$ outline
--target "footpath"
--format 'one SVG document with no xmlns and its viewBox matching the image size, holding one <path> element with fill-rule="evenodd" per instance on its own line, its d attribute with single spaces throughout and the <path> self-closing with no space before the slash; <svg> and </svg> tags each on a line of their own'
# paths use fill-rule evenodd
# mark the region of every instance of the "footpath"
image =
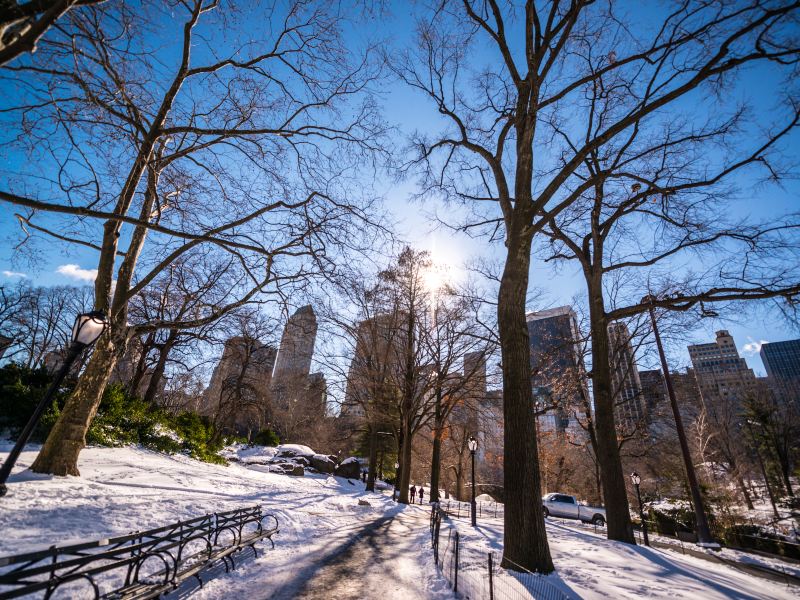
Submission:
<svg viewBox="0 0 800 600">
<path fill-rule="evenodd" d="M 385 600 L 418 600 L 428 599 L 447 600 L 455 598 L 443 579 L 432 572 L 433 561 L 427 541 L 428 517 L 427 507 L 409 506 L 394 515 L 387 515 L 366 523 L 356 533 L 350 528 L 342 532 L 342 542 L 298 572 L 293 579 L 268 595 L 275 600 L 287 600 L 297 598 L 312 600 L 351 600 L 370 598 Z"/>
</svg>

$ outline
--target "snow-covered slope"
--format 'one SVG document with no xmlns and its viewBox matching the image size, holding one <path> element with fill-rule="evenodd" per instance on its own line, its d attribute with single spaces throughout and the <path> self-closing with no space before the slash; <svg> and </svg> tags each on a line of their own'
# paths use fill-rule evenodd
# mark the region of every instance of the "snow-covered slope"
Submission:
<svg viewBox="0 0 800 600">
<path fill-rule="evenodd" d="M 91 448 L 84 449 L 79 460 L 80 477 L 56 477 L 37 475 L 25 470 L 34 460 L 36 451 L 24 451 L 9 482 L 9 494 L 0 500 L 0 556 L 100 538 L 156 527 L 189 517 L 258 504 L 278 517 L 281 531 L 275 537 L 276 550 L 269 551 L 269 541 L 259 545 L 259 559 L 244 563 L 237 571 L 206 584 L 199 595 L 203 598 L 231 597 L 227 592 L 236 588 L 242 597 L 268 598 L 278 589 L 292 597 L 286 586 L 301 585 L 296 573 L 313 573 L 317 561 L 373 521 L 402 511 L 387 494 L 365 493 L 363 482 L 307 473 L 305 477 L 293 477 L 252 469 L 240 462 L 226 466 L 207 464 L 182 456 L 170 456 L 135 447 L 121 448 Z M 409 540 L 410 544 L 422 552 L 409 552 L 410 566 L 406 564 L 396 578 L 411 576 L 410 584 L 423 597 L 448 599 L 453 597 L 434 569 L 432 554 L 428 545 L 427 518 Z M 0 446 L 0 461 L 4 459 L 11 445 Z M 275 450 L 250 453 L 270 455 Z M 359 505 L 359 500 L 366 500 L 370 505 Z"/>
</svg>

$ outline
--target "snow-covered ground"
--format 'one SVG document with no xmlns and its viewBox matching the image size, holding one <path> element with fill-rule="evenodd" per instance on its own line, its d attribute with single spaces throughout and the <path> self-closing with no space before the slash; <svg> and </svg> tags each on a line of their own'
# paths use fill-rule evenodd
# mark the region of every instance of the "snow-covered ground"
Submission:
<svg viewBox="0 0 800 600">
<path fill-rule="evenodd" d="M 81 477 L 55 477 L 36 475 L 26 471 L 36 452 L 24 452 L 9 483 L 9 495 L 0 501 L 0 556 L 146 529 L 206 513 L 259 504 L 279 517 L 280 533 L 275 537 L 276 549 L 270 551 L 268 541 L 260 545 L 258 558 L 238 561 L 239 569 L 208 582 L 195 598 L 379 598 L 383 600 L 450 599 L 454 596 L 435 568 L 428 534 L 427 506 L 399 507 L 392 502 L 389 493 L 366 493 L 362 482 L 320 475 L 291 477 L 248 467 L 245 460 L 271 458 L 274 449 L 234 449 L 239 462 L 224 466 L 202 463 L 184 456 L 169 456 L 134 447 L 128 448 L 87 448 L 80 456 Z M 557 572 L 545 579 L 573 598 L 594 598 L 795 598 L 798 591 L 725 566 L 668 550 L 636 547 L 611 542 L 571 524 L 548 520 L 548 534 Z M 465 545 L 499 556 L 502 549 L 502 519 L 481 519 L 477 530 L 471 529 L 467 519 L 455 519 Z M 0 446 L 0 460 L 4 459 L 10 445 Z M 358 505 L 364 499 L 370 506 Z"/>
<path fill-rule="evenodd" d="M 549 544 L 557 572 L 544 579 L 551 585 L 558 588 L 569 597 L 590 599 L 611 598 L 679 598 L 707 600 L 729 598 L 741 599 L 750 598 L 775 600 L 797 598 L 800 589 L 778 584 L 722 564 L 718 564 L 670 550 L 649 548 L 608 541 L 604 536 L 582 531 L 574 525 L 549 518 L 546 522 Z M 478 529 L 473 529 L 466 518 L 452 518 L 448 521 L 459 531 L 462 545 L 475 552 L 494 552 L 498 558 L 502 553 L 502 519 L 488 519 L 478 522 Z"/>
<path fill-rule="evenodd" d="M 100 538 L 156 527 L 189 517 L 258 504 L 278 516 L 281 532 L 274 537 L 276 550 L 269 550 L 269 541 L 259 545 L 259 558 L 244 562 L 236 572 L 207 583 L 197 597 L 208 598 L 239 597 L 244 598 L 293 597 L 293 590 L 301 588 L 322 557 L 338 548 L 371 522 L 396 515 L 404 509 L 393 503 L 389 494 L 365 493 L 364 483 L 322 475 L 293 477 L 251 469 L 237 462 L 226 466 L 203 463 L 184 456 L 169 456 L 138 448 L 86 448 L 78 460 L 81 477 L 50 477 L 25 471 L 35 457 L 35 451 L 24 451 L 9 481 L 9 494 L 0 500 L 0 556 Z M 407 553 L 405 560 L 387 568 L 386 579 L 403 582 L 403 598 L 414 598 L 408 590 L 416 590 L 417 598 L 453 598 L 435 569 L 427 535 L 427 519 L 423 519 L 408 541 L 420 551 Z M 10 444 L 0 446 L 0 460 L 4 460 Z M 370 506 L 358 505 L 359 498 L 368 501 Z"/>
</svg>

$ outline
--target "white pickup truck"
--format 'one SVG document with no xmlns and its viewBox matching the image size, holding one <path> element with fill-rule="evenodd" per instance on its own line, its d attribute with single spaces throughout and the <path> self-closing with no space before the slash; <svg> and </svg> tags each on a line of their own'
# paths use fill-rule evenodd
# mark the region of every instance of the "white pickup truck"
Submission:
<svg viewBox="0 0 800 600">
<path fill-rule="evenodd" d="M 592 523 L 596 525 L 603 526 L 606 520 L 606 514 L 605 509 L 580 505 L 574 496 L 557 493 L 551 493 L 543 496 L 543 509 L 545 517 L 551 516 L 556 517 L 573 519 L 577 519 L 587 523 Z"/>
</svg>

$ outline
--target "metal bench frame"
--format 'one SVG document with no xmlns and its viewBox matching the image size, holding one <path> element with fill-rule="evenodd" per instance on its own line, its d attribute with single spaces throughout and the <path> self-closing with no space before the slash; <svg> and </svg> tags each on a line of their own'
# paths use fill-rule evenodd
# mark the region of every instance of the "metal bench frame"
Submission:
<svg viewBox="0 0 800 600">
<path fill-rule="evenodd" d="M 278 521 L 274 514 L 263 514 L 260 505 L 225 512 L 209 514 L 158 528 L 117 537 L 65 546 L 53 546 L 49 549 L 12 556 L 0 557 L 0 600 L 15 598 L 30 594 L 41 593 L 41 598 L 49 599 L 63 584 L 87 579 L 95 598 L 122 599 L 127 600 L 153 598 L 173 590 L 184 581 L 194 576 L 202 587 L 201 573 L 221 559 L 227 572 L 235 567 L 234 555 L 249 547 L 256 554 L 255 544 L 266 537 L 274 548 L 272 537 L 278 532 Z M 107 585 L 106 577 L 121 580 L 121 584 L 111 585 L 114 589 L 105 593 L 100 590 Z M 142 568 L 155 562 L 161 564 L 155 571 L 145 574 Z"/>
</svg>

